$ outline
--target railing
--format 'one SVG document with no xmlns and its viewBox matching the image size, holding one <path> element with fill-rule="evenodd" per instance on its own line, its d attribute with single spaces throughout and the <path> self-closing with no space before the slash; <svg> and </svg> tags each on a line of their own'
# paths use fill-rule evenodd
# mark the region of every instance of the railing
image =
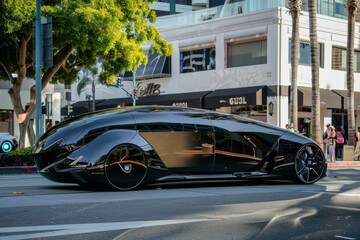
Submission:
<svg viewBox="0 0 360 240">
<path fill-rule="evenodd" d="M 239 2 L 231 3 L 226 3 L 222 6 L 211 8 L 185 13 L 159 17 L 155 25 L 159 29 L 174 28 L 176 27 L 189 25 L 218 18 L 222 18 L 231 16 L 253 12 L 262 11 L 268 9 L 276 8 L 281 7 L 287 7 L 288 0 L 244 0 Z M 326 1 L 322 0 L 318 0 L 317 6 L 317 10 L 318 14 L 320 14 L 343 19 L 346 19 L 346 10 L 343 2 L 339 1 L 331 0 Z M 304 2 L 302 7 L 303 11 L 308 11 L 308 7 L 306 2 Z"/>
</svg>

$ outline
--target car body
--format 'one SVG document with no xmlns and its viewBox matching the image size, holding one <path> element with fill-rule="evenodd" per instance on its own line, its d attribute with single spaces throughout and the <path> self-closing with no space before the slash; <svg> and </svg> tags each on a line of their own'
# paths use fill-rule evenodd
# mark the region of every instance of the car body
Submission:
<svg viewBox="0 0 360 240">
<path fill-rule="evenodd" d="M 81 115 L 64 121 L 48 130 L 39 140 L 34 151 L 38 172 L 45 177 L 53 181 L 88 185 L 97 184 L 106 184 L 120 190 L 130 190 L 145 184 L 172 181 L 207 179 L 268 178 L 268 177 L 290 179 L 307 184 L 314 183 L 325 175 L 327 164 L 321 148 L 312 140 L 299 134 L 261 122 L 229 114 L 201 109 L 159 106 L 120 108 Z"/>
<path fill-rule="evenodd" d="M 16 137 L 9 134 L 10 133 L 4 132 L 0 132 L 0 153 L 7 153 L 14 150 L 18 147 L 18 142 Z"/>
</svg>

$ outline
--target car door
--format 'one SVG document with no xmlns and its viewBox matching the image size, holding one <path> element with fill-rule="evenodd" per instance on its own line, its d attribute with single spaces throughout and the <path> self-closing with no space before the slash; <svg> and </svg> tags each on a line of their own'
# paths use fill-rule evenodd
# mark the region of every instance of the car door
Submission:
<svg viewBox="0 0 360 240">
<path fill-rule="evenodd" d="M 249 120 L 235 116 L 235 115 L 212 113 L 210 118 L 214 127 L 215 141 L 215 158 L 214 171 L 220 172 L 250 171 L 253 169 L 261 162 L 277 140 L 281 135 L 282 133 L 274 128 L 274 129 L 269 128 L 256 121 Z"/>
<path fill-rule="evenodd" d="M 133 112 L 136 123 L 136 127 L 140 134 L 154 149 L 162 161 L 171 172 L 175 174 L 205 173 L 212 172 L 214 161 L 214 135 L 213 128 L 210 121 L 205 113 L 184 109 L 181 111 L 158 111 L 156 113 L 146 112 Z"/>
</svg>

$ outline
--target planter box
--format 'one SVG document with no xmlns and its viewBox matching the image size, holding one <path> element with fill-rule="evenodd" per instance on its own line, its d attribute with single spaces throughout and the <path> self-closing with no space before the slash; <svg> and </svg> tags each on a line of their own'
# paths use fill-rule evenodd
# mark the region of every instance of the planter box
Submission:
<svg viewBox="0 0 360 240">
<path fill-rule="evenodd" d="M 344 145 L 344 161 L 353 161 L 354 159 L 354 146 L 352 145 Z"/>
</svg>

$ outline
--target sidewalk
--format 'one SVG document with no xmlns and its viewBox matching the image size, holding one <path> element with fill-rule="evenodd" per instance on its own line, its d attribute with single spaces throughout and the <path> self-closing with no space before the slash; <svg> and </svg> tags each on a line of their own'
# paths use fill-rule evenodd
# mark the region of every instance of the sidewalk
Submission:
<svg viewBox="0 0 360 240">
<path fill-rule="evenodd" d="M 33 173 L 37 173 L 37 170 L 35 166 L 21 166 L 23 167 L 17 166 L 19 167 L 0 167 L 0 174 L 20 174 Z M 328 166 L 328 168 L 360 168 L 360 161 L 338 161 L 334 162 L 327 162 Z"/>
</svg>

